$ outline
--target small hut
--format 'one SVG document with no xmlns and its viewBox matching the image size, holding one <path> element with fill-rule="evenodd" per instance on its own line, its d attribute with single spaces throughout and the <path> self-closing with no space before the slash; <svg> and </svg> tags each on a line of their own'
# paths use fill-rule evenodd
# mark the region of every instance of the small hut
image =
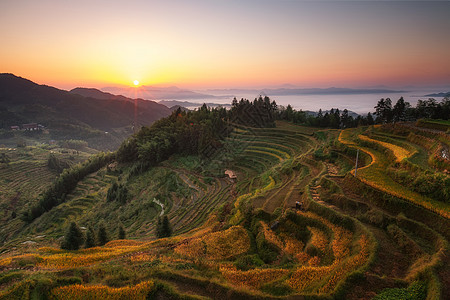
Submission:
<svg viewBox="0 0 450 300">
<path fill-rule="evenodd" d="M 225 170 L 225 175 L 227 175 L 231 180 L 236 181 L 237 179 L 237 177 L 235 173 L 231 170 Z"/>
</svg>

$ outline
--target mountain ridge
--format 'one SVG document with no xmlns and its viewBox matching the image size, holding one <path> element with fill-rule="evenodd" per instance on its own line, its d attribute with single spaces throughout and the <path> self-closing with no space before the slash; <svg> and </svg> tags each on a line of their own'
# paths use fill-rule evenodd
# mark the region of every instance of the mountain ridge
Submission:
<svg viewBox="0 0 450 300">
<path fill-rule="evenodd" d="M 106 130 L 135 124 L 148 125 L 157 120 L 170 114 L 170 109 L 164 105 L 151 101 L 139 99 L 133 100 L 123 96 L 107 95 L 104 92 L 103 99 L 101 99 L 79 95 L 81 88 L 77 90 L 78 94 L 45 85 L 39 85 L 29 80 L 12 74 L 2 73 L 0 76 L 0 104 L 10 111 L 12 110 L 21 115 L 25 115 L 30 122 L 43 122 L 51 123 L 56 120 L 66 119 L 76 123 L 86 124 L 97 129 Z M 30 107 L 37 107 L 55 111 L 46 118 L 39 118 L 33 121 L 33 116 L 26 115 L 25 113 Z M 101 96 L 103 92 L 96 90 L 95 95 Z M 139 112 L 136 112 L 134 101 L 139 108 Z M 17 124 L 3 124 L 3 126 L 11 126 Z M 91 95 L 95 90 L 90 90 Z M 34 113 L 37 117 L 40 113 Z"/>
</svg>

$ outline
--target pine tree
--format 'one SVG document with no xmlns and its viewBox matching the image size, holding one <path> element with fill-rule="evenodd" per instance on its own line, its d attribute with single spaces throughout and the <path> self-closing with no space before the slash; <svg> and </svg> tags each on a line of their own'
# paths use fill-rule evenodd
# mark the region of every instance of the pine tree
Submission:
<svg viewBox="0 0 450 300">
<path fill-rule="evenodd" d="M 172 235 L 172 230 L 171 225 L 167 216 L 165 215 L 163 218 L 162 226 L 163 228 L 163 232 L 165 233 L 165 237 L 168 237 Z"/>
<path fill-rule="evenodd" d="M 90 248 L 95 246 L 96 244 L 95 232 L 91 226 L 89 226 L 86 233 L 86 238 L 84 247 L 86 248 Z"/>
<path fill-rule="evenodd" d="M 83 234 L 81 230 L 78 225 L 74 222 L 72 222 L 69 227 L 65 235 L 64 241 L 62 242 L 61 247 L 62 249 L 71 250 L 78 250 L 83 242 L 84 239 Z"/>
<path fill-rule="evenodd" d="M 162 227 L 162 219 L 159 217 L 158 216 L 156 227 L 156 236 L 157 238 L 161 238 L 163 236 Z"/>
<path fill-rule="evenodd" d="M 107 196 L 107 200 L 108 202 L 116 200 L 117 196 L 118 189 L 118 185 L 117 182 L 114 182 L 110 188 L 108 189 Z"/>
<path fill-rule="evenodd" d="M 162 218 L 158 218 L 158 222 L 156 228 L 156 235 L 158 238 L 162 238 L 171 236 L 172 234 L 172 229 L 169 220 L 167 216 L 165 216 L 161 219 Z"/>
<path fill-rule="evenodd" d="M 97 238 L 98 240 L 98 245 L 101 246 L 105 245 L 109 240 L 108 234 L 107 233 L 106 228 L 103 222 L 101 223 L 100 224 L 98 230 Z"/>
<path fill-rule="evenodd" d="M 126 237 L 126 233 L 124 229 L 122 224 L 119 225 L 118 235 L 118 239 L 125 239 Z"/>
<path fill-rule="evenodd" d="M 172 234 L 172 226 L 170 226 L 169 218 L 166 216 L 165 216 L 161 219 L 162 218 L 158 218 L 158 222 L 156 226 L 156 235 L 158 238 L 162 238 L 171 236 Z"/>
</svg>

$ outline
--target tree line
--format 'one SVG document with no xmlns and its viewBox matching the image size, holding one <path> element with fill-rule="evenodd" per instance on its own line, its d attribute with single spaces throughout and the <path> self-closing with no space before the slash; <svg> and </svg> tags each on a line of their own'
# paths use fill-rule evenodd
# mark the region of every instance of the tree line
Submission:
<svg viewBox="0 0 450 300">
<path fill-rule="evenodd" d="M 450 117 L 450 98 L 446 97 L 440 102 L 432 98 L 425 100 L 419 100 L 415 107 L 412 107 L 409 102 L 404 101 L 402 96 L 393 106 L 390 98 L 380 99 L 375 107 L 376 123 L 395 123 L 401 121 L 414 121 L 423 118 L 448 120 Z"/>
<path fill-rule="evenodd" d="M 275 127 L 275 122 L 277 115 L 278 107 L 275 101 L 271 101 L 269 97 L 265 96 L 265 97 L 260 96 L 251 101 L 242 98 L 239 103 L 235 97 L 232 101 L 232 105 L 231 109 L 228 114 L 230 119 L 233 123 L 237 123 L 242 125 L 254 127 Z"/>
<path fill-rule="evenodd" d="M 337 108 L 332 108 L 324 113 L 321 108 L 316 115 L 300 110 L 294 110 L 290 104 L 285 108 L 278 109 L 277 119 L 284 120 L 298 124 L 316 127 L 333 128 L 337 129 L 342 128 L 356 127 L 362 125 L 374 125 L 374 119 L 371 113 L 366 116 L 362 116 L 358 115 L 355 119 L 346 108 L 342 111 Z"/>
<path fill-rule="evenodd" d="M 87 248 L 91 248 L 97 246 L 102 246 L 110 241 L 110 236 L 103 221 L 101 221 L 97 228 L 96 232 L 92 226 L 88 226 L 83 233 L 83 231 L 76 222 L 71 222 L 71 223 L 66 230 L 63 241 L 61 243 L 61 249 L 70 250 L 77 250 L 82 247 Z M 162 218 L 158 217 L 155 233 L 158 239 L 172 236 L 172 228 L 167 215 Z M 117 239 L 126 239 L 126 232 L 122 224 L 119 224 L 117 231 Z"/>
<path fill-rule="evenodd" d="M 94 231 L 93 226 L 88 226 L 85 231 L 85 234 L 76 222 L 71 222 L 65 233 L 64 238 L 61 244 L 61 249 L 70 250 L 77 250 L 84 245 L 84 248 L 89 248 L 97 246 L 102 246 L 109 242 L 110 238 L 104 223 L 102 221 L 98 226 L 97 231 Z M 126 234 L 125 230 L 122 224 L 119 223 L 117 239 L 126 239 Z"/>
<path fill-rule="evenodd" d="M 380 99 L 374 108 L 375 112 L 363 116 L 359 115 L 355 117 L 351 116 L 347 109 L 341 110 L 332 108 L 324 113 L 321 108 L 316 115 L 300 110 L 294 110 L 290 104 L 286 108 L 282 107 L 278 108 L 276 115 L 278 119 L 308 126 L 334 128 L 338 129 L 368 125 L 388 123 L 394 123 L 404 121 L 414 121 L 422 118 L 435 119 L 441 119 L 448 120 L 450 117 L 450 99 L 447 97 L 440 102 L 432 98 L 425 100 L 419 100 L 414 108 L 401 96 L 394 105 L 389 97 Z"/>
</svg>

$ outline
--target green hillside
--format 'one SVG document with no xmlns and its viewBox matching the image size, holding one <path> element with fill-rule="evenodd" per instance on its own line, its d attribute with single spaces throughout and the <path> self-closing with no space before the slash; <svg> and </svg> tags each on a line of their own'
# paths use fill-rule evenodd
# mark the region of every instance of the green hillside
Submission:
<svg viewBox="0 0 450 300">
<path fill-rule="evenodd" d="M 19 207 L 13 220 L 11 210 L 3 217 L 6 223 L 0 232 L 15 232 L 5 238 L 0 251 L 0 299 L 23 298 L 79 299 L 94 298 L 221 299 L 401 299 L 445 299 L 449 297 L 450 179 L 442 153 L 448 146 L 448 135 L 429 131 L 413 123 L 404 123 L 341 129 L 313 128 L 278 120 L 269 101 L 260 100 L 243 108 L 236 105 L 231 110 L 202 108 L 195 112 L 178 111 L 133 135 L 113 154 L 100 154 L 66 171 L 53 184 L 47 178 L 57 177 L 48 170 L 25 171 L 24 166 L 16 183 L 11 176 L 0 184 L 10 190 L 26 182 L 46 192 L 36 199 L 29 199 L 21 206 L 11 205 L 11 195 L 5 198 L 4 207 Z M 98 243 L 79 250 L 60 250 L 61 242 L 66 241 L 72 221 L 76 223 L 84 236 L 95 235 Z M 27 164 L 37 164 L 49 158 L 43 149 L 35 149 Z M 12 156 L 9 163 L 24 164 L 26 159 Z M 172 233 L 160 229 L 166 216 Z M 102 226 L 106 229 L 107 239 L 101 242 Z M 39 181 L 27 180 L 39 171 Z M 354 166 L 358 149 L 358 169 L 355 176 Z M 127 237 L 118 238 L 122 227 Z M 9 174 L 3 162 L 1 172 Z M 249 118 L 241 118 L 243 111 Z"/>
</svg>

